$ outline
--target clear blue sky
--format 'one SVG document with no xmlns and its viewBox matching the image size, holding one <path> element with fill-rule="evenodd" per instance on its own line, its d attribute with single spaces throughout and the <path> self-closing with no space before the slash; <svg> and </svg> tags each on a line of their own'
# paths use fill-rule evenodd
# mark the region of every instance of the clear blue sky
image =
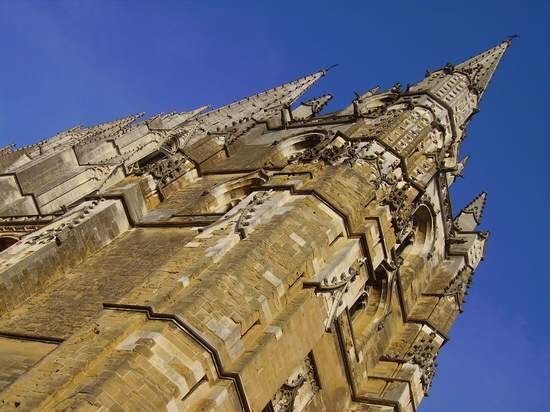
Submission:
<svg viewBox="0 0 550 412">
<path fill-rule="evenodd" d="M 472 155 L 464 178 L 453 186 L 455 211 L 481 190 L 488 190 L 489 200 L 482 227 L 491 231 L 487 257 L 477 272 L 464 310 L 439 357 L 440 366 L 430 396 L 425 400 L 422 411 L 546 411 L 550 378 L 549 272 L 546 238 L 550 232 L 547 159 L 550 146 L 548 128 L 550 13 L 550 2 L 522 0 L 480 1 L 273 1 L 132 2 L 128 1 L 0 1 L 0 144 L 34 142 L 79 123 L 92 124 L 144 110 L 151 115 L 163 111 L 191 109 L 204 104 L 219 105 L 335 63 L 340 63 L 309 95 L 331 92 L 335 95 L 329 110 L 350 103 L 354 90 L 363 91 L 377 84 L 386 87 L 398 81 L 404 84 L 421 79 L 426 69 L 460 61 L 519 31 L 520 35 L 506 55 L 471 126 L 462 153 Z"/>
</svg>

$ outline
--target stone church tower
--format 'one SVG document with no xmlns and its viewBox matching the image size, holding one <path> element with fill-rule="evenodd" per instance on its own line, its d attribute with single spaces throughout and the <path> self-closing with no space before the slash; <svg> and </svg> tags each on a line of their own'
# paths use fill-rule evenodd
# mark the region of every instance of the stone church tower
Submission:
<svg viewBox="0 0 550 412">
<path fill-rule="evenodd" d="M 365 92 L 341 110 L 319 114 L 332 96 L 326 95 L 292 106 L 304 92 L 326 74 L 326 69 L 214 110 L 204 107 L 188 112 L 163 114 L 144 120 L 140 114 L 91 127 L 78 126 L 28 147 L 0 149 L 0 409 L 5 410 L 331 411 L 415 411 L 433 383 L 437 355 L 462 305 L 472 274 L 482 258 L 488 233 L 477 231 L 486 197 L 483 192 L 454 218 L 448 191 L 466 164 L 458 155 L 468 124 L 510 40 L 505 42 L 460 64 L 443 66 L 415 85 Z"/>
</svg>

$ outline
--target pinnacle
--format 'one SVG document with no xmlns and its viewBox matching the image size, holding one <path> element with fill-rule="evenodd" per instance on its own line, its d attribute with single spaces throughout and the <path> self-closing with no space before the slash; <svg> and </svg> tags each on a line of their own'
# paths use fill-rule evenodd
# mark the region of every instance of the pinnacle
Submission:
<svg viewBox="0 0 550 412">
<path fill-rule="evenodd" d="M 369 98 L 379 93 L 380 87 L 376 86 L 361 94 L 357 91 L 354 91 L 355 99 L 348 106 L 338 112 L 341 114 L 348 114 L 355 113 L 356 105 L 359 104 L 366 103 Z"/>
<path fill-rule="evenodd" d="M 302 102 L 296 109 L 292 110 L 292 115 L 295 120 L 300 120 L 308 118 L 315 115 L 321 111 L 332 98 L 332 95 L 326 94 L 315 98 Z"/>
<path fill-rule="evenodd" d="M 328 103 L 333 97 L 333 96 L 329 94 L 325 94 L 320 96 L 319 96 L 309 100 L 303 102 L 302 105 L 311 106 L 313 112 L 316 113 L 320 112 Z"/>
<path fill-rule="evenodd" d="M 379 86 L 376 86 L 372 88 L 368 90 L 368 91 L 361 95 L 359 93 L 355 92 L 356 98 L 358 102 L 362 102 L 362 100 L 377 94 L 380 88 Z"/>
<path fill-rule="evenodd" d="M 470 158 L 469 154 L 468 156 L 467 154 L 462 160 L 457 163 L 457 170 L 459 174 L 466 166 Z"/>
<path fill-rule="evenodd" d="M 449 172 L 447 176 L 447 181 L 449 185 L 449 186 L 453 184 L 458 177 L 463 177 L 462 173 L 465 168 L 470 157 L 471 156 L 467 155 L 460 161 L 455 164 L 455 166 L 448 169 Z"/>
<path fill-rule="evenodd" d="M 75 137 L 71 144 L 85 144 L 108 137 L 113 133 L 123 129 L 129 126 L 137 120 L 144 116 L 145 112 L 141 112 L 129 115 L 125 117 L 102 123 L 89 127 L 79 129 L 82 131 L 81 135 Z M 52 148 L 56 148 L 55 144 Z"/>
<path fill-rule="evenodd" d="M 302 104 L 307 105 L 313 105 L 321 103 L 323 103 L 323 104 L 327 102 L 331 99 L 333 98 L 333 96 L 329 94 L 325 94 L 302 102 Z"/>
<path fill-rule="evenodd" d="M 138 112 L 140 113 L 133 114 L 117 119 L 101 123 L 87 128 L 89 132 L 90 131 L 102 130 L 113 127 L 118 126 L 126 126 L 130 124 L 141 117 L 146 113 L 142 112 Z"/>
<path fill-rule="evenodd" d="M 15 148 L 15 144 L 9 144 L 3 147 L 0 147 L 0 155 L 2 154 L 14 152 L 13 151 L 14 146 Z"/>
<path fill-rule="evenodd" d="M 480 223 L 482 215 L 486 202 L 487 196 L 487 192 L 482 192 L 474 199 L 462 210 L 454 221 L 456 227 L 461 231 L 470 231 L 474 230 L 476 226 Z"/>
<path fill-rule="evenodd" d="M 463 212 L 473 214 L 478 224 L 479 224 L 483 212 L 487 197 L 487 193 L 483 191 L 469 204 L 463 209 Z"/>
<path fill-rule="evenodd" d="M 190 117 L 193 117 L 207 110 L 210 106 L 211 105 L 204 105 L 188 112 L 183 112 L 179 114 L 187 113 Z"/>
<path fill-rule="evenodd" d="M 154 128 L 163 129 L 170 129 L 174 128 L 195 117 L 209 108 L 208 104 L 189 111 L 185 112 L 174 113 L 164 116 L 162 119 L 158 117 L 154 118 L 149 121 L 149 125 Z"/>
</svg>

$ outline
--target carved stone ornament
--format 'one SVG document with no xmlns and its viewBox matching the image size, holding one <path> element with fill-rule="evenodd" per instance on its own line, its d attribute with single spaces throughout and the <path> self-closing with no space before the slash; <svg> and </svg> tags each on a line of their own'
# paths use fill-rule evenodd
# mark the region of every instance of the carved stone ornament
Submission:
<svg viewBox="0 0 550 412">
<path fill-rule="evenodd" d="M 398 237 L 406 232 L 410 226 L 411 217 L 414 207 L 411 203 L 407 202 L 407 198 L 406 193 L 409 187 L 410 187 L 408 183 L 398 182 L 388 190 L 388 195 L 385 200 L 385 204 L 389 206 L 390 211 Z"/>
<path fill-rule="evenodd" d="M 444 296 L 455 296 L 457 300 L 459 306 L 461 307 L 464 302 L 465 295 L 469 294 L 468 293 L 468 289 L 471 285 L 471 276 L 468 275 L 468 271 L 465 269 L 463 269 L 452 279 L 444 290 Z"/>
<path fill-rule="evenodd" d="M 437 356 L 437 347 L 434 342 L 435 337 L 435 333 L 431 333 L 428 338 L 422 338 L 419 343 L 414 345 L 411 349 L 405 356 L 406 360 L 419 366 L 421 371 L 421 382 L 424 390 L 426 394 L 431 386 L 436 370 L 437 364 L 436 360 Z"/>
<path fill-rule="evenodd" d="M 443 219 L 445 223 L 446 235 L 449 239 L 450 238 L 454 237 L 455 230 L 454 229 L 452 208 L 451 206 L 446 179 L 440 178 L 438 180 L 439 184 L 439 188 L 442 200 L 442 205 L 441 212 Z"/>
<path fill-rule="evenodd" d="M 3 235 L 7 234 L 19 239 L 39 229 L 52 222 L 55 218 L 60 217 L 57 215 L 46 215 L 42 216 L 14 216 L 0 217 L 0 231 Z"/>
<path fill-rule="evenodd" d="M 300 152 L 295 154 L 289 158 L 289 163 L 295 164 L 298 163 L 312 163 L 317 161 L 322 160 L 322 155 L 329 143 L 329 137 L 325 134 L 314 134 L 315 138 L 319 140 L 315 146 L 307 148 Z"/>
<path fill-rule="evenodd" d="M 326 293 L 330 294 L 330 305 L 329 314 L 325 324 L 325 329 L 330 330 L 331 325 L 338 315 L 340 307 L 344 304 L 343 300 L 345 295 L 349 290 L 349 286 L 359 274 L 360 266 L 364 264 L 367 258 L 360 258 L 348 269 L 347 273 L 345 272 L 341 273 L 340 276 L 336 276 L 336 275 L 329 279 L 326 277 L 316 289 L 317 293 Z"/>
<path fill-rule="evenodd" d="M 368 163 L 374 171 L 374 177 L 371 182 L 377 189 L 384 184 L 390 185 L 395 184 L 398 180 L 394 172 L 400 166 L 400 162 L 397 158 L 392 164 L 388 165 L 384 158 L 386 151 L 383 147 L 374 144 L 373 140 L 365 141 L 346 141 L 342 146 L 335 146 L 324 140 L 314 147 L 306 150 L 290 159 L 290 163 L 302 163 L 323 162 L 328 165 L 333 165 L 344 164 L 351 167 L 356 164 Z"/>
<path fill-rule="evenodd" d="M 84 207 L 73 212 L 76 216 L 68 222 L 64 222 L 53 228 L 48 229 L 45 231 L 36 235 L 32 235 L 25 239 L 25 244 L 34 245 L 39 245 L 48 243 L 55 240 L 55 242 L 59 245 L 66 239 L 67 232 L 71 230 L 95 208 L 99 202 L 104 199 L 92 201 L 89 205 L 84 206 Z"/>
<path fill-rule="evenodd" d="M 241 239 L 245 239 L 247 235 L 246 228 L 250 225 L 250 220 L 256 210 L 257 206 L 263 204 L 266 199 L 271 196 L 272 192 L 270 191 L 263 191 L 255 194 L 250 202 L 242 209 L 238 218 L 235 225 L 235 231 L 240 235 Z"/>
<path fill-rule="evenodd" d="M 294 370 L 290 376 L 277 392 L 272 399 L 272 409 L 276 412 L 299 412 L 305 409 L 306 407 L 320 389 L 315 370 L 314 361 L 310 353 L 305 359 L 303 364 Z"/>
<path fill-rule="evenodd" d="M 420 379 L 423 389 L 426 394 L 428 393 L 435 375 L 437 364 L 436 360 L 438 352 L 438 346 L 435 342 L 436 334 L 433 332 L 427 336 L 422 338 L 416 343 L 401 357 L 392 353 L 388 353 L 386 357 L 387 358 L 392 361 L 406 363 L 410 363 L 418 366 L 421 374 Z"/>
<path fill-rule="evenodd" d="M 186 155 L 180 151 L 177 152 L 167 157 L 146 165 L 146 166 L 141 169 L 141 173 L 148 173 L 152 175 L 159 187 L 164 187 L 188 171 L 192 168 L 192 163 Z"/>
</svg>

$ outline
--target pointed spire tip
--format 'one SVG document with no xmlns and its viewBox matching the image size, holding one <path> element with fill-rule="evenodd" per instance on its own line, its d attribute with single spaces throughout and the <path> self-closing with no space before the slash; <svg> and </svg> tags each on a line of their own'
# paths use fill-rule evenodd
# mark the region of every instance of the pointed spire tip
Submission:
<svg viewBox="0 0 550 412">
<path fill-rule="evenodd" d="M 470 155 L 466 155 L 458 162 L 461 167 L 464 168 L 468 162 L 470 158 Z"/>
<path fill-rule="evenodd" d="M 473 231 L 480 223 L 486 202 L 487 196 L 487 192 L 483 191 L 466 206 L 462 210 L 459 214 L 454 220 L 454 227 L 460 231 Z"/>
<path fill-rule="evenodd" d="M 487 198 L 487 192 L 483 191 L 475 198 L 465 207 L 461 213 L 471 213 L 478 224 L 479 224 L 484 210 Z"/>
<path fill-rule="evenodd" d="M 333 64 L 329 66 L 330 67 L 320 69 L 317 73 L 321 73 L 321 76 L 325 76 L 328 72 L 329 71 L 339 66 L 339 64 Z"/>
<path fill-rule="evenodd" d="M 478 99 L 480 99 L 487 88 L 493 75 L 494 74 L 501 59 L 508 47 L 511 40 L 505 40 L 499 44 L 485 51 L 480 53 L 465 61 L 457 65 L 456 69 L 466 74 L 470 77 L 471 89 L 478 94 Z"/>
<path fill-rule="evenodd" d="M 504 38 L 503 43 L 505 43 L 509 46 L 511 45 L 514 39 L 519 37 L 519 34 L 517 33 L 510 35 L 505 39 Z"/>
</svg>

